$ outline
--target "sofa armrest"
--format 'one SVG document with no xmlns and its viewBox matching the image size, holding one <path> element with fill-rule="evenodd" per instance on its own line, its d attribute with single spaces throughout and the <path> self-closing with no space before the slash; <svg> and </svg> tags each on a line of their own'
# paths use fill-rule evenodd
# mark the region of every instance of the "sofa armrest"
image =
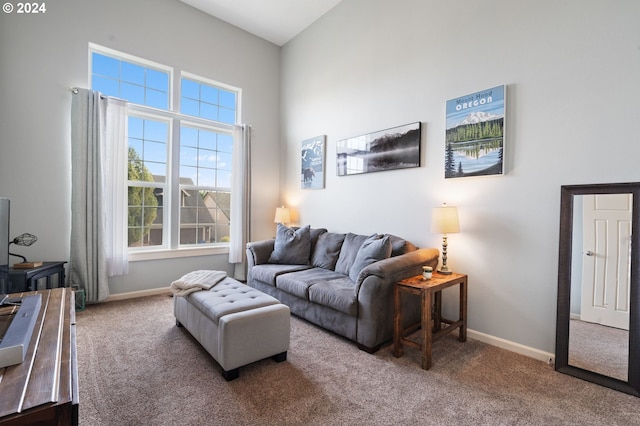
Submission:
<svg viewBox="0 0 640 426">
<path fill-rule="evenodd" d="M 268 260 L 274 248 L 275 241 L 273 238 L 268 240 L 264 240 L 252 242 L 247 243 L 246 247 L 247 261 L 247 265 L 249 270 L 256 265 L 268 263 Z"/>
<path fill-rule="evenodd" d="M 369 276 L 376 276 L 392 284 L 403 279 L 422 274 L 422 266 L 432 266 L 435 270 L 437 266 L 439 258 L 439 250 L 434 248 L 424 248 L 416 250 L 397 256 L 381 260 L 373 263 L 364 268 L 359 274 L 356 285 L 358 291 L 365 279 Z"/>
<path fill-rule="evenodd" d="M 355 288 L 358 301 L 358 329 L 357 342 L 367 348 L 372 348 L 391 338 L 393 334 L 394 302 L 394 288 L 396 282 L 422 273 L 422 266 L 431 266 L 436 269 L 439 258 L 439 249 L 425 248 L 376 262 L 364 268 L 359 274 Z M 403 301 L 403 312 L 406 312 L 405 322 L 409 324 L 420 319 L 420 303 L 418 299 L 409 299 L 405 297 Z"/>
</svg>

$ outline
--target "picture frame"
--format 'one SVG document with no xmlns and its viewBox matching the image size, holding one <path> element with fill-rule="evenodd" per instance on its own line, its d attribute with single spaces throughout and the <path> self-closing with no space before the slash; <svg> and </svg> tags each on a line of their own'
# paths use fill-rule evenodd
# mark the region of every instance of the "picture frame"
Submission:
<svg viewBox="0 0 640 426">
<path fill-rule="evenodd" d="M 504 175 L 504 159 L 506 116 L 506 85 L 501 85 L 449 100 L 446 104 L 446 121 L 444 174 L 445 179 L 476 176 Z"/>
<path fill-rule="evenodd" d="M 322 135 L 311 138 L 302 141 L 301 152 L 301 189 L 324 189 L 325 185 L 325 157 L 326 135 Z"/>
<path fill-rule="evenodd" d="M 422 129 L 421 122 L 412 123 L 383 130 L 343 140 L 337 142 L 336 149 L 337 175 L 342 176 L 407 168 L 420 167 L 421 157 L 421 139 Z"/>
</svg>

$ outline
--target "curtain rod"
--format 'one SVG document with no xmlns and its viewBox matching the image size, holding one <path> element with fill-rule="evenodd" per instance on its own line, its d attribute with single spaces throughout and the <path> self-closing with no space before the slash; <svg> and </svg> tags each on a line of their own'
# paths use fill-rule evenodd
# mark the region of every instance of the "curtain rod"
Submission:
<svg viewBox="0 0 640 426">
<path fill-rule="evenodd" d="M 103 99 L 113 99 L 119 101 L 126 102 L 126 101 L 119 98 L 117 98 L 106 96 L 102 94 L 100 94 L 100 98 Z M 79 93 L 80 88 L 76 87 L 70 87 L 69 90 L 74 95 Z"/>
</svg>

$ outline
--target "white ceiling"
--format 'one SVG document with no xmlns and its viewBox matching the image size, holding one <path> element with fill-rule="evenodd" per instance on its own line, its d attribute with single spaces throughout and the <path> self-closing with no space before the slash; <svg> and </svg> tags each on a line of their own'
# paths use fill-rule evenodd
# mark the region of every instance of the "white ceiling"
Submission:
<svg viewBox="0 0 640 426">
<path fill-rule="evenodd" d="M 340 2 L 342 0 L 179 0 L 185 3 L 277 45 L 281 46 L 293 38 Z"/>
</svg>

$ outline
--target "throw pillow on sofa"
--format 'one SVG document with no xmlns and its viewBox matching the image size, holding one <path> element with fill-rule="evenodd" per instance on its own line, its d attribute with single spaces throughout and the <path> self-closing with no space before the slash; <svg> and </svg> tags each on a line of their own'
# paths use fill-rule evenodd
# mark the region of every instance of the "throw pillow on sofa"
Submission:
<svg viewBox="0 0 640 426">
<path fill-rule="evenodd" d="M 285 264 L 306 265 L 309 263 L 311 244 L 310 226 L 308 225 L 295 230 L 279 223 L 277 226 L 277 232 L 274 245 L 274 249 L 269 258 L 269 263 Z"/>
<path fill-rule="evenodd" d="M 385 235 L 382 239 L 378 234 L 370 237 L 363 243 L 359 249 L 355 259 L 349 271 L 349 278 L 355 283 L 357 280 L 359 273 L 367 266 L 373 263 L 390 257 L 392 249 L 390 238 Z"/>
<path fill-rule="evenodd" d="M 312 250 L 311 259 L 311 264 L 314 266 L 330 270 L 334 270 L 344 241 L 347 234 L 339 234 L 331 232 L 327 232 L 320 235 L 317 240 L 315 246 Z"/>
<path fill-rule="evenodd" d="M 335 271 L 348 276 L 351 266 L 352 266 L 359 249 L 367 238 L 382 237 L 377 234 L 374 234 L 370 237 L 363 235 L 348 233 L 345 238 L 341 248 L 339 256 L 335 267 Z"/>
</svg>

